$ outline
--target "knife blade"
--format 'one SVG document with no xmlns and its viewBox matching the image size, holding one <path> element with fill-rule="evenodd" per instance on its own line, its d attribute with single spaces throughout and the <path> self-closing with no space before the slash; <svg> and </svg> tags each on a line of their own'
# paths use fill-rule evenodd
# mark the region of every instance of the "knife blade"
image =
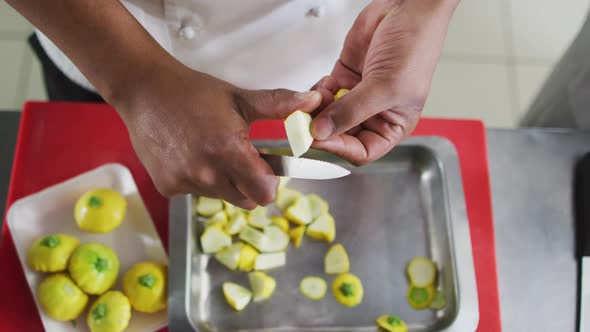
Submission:
<svg viewBox="0 0 590 332">
<path fill-rule="evenodd" d="M 327 162 L 312 159 L 302 158 L 298 158 L 287 156 L 268 154 L 261 153 L 260 157 L 266 161 L 277 176 L 283 176 L 292 178 L 309 179 L 321 180 L 338 178 L 346 176 L 350 174 L 350 171 L 340 166 Z"/>
<path fill-rule="evenodd" d="M 590 332 L 590 153 L 584 156 L 577 164 L 575 172 L 574 200 L 576 224 L 576 248 L 579 261 L 578 290 L 578 332 Z"/>
</svg>

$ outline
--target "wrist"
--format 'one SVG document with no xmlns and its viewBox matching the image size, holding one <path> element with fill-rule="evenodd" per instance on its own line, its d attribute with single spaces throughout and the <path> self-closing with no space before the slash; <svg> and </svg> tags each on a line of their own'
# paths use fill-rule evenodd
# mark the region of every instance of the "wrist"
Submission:
<svg viewBox="0 0 590 332">
<path fill-rule="evenodd" d="M 168 79 L 172 72 L 177 71 L 177 66 L 184 66 L 167 54 L 163 55 L 155 55 L 144 57 L 134 57 L 129 59 L 134 59 L 133 63 L 122 67 L 122 70 L 115 75 L 110 75 L 108 80 L 98 89 L 105 100 L 114 107 L 124 120 L 130 117 L 135 110 L 145 108 L 141 105 L 146 103 L 149 98 L 154 96 L 158 89 L 157 85 L 162 83 Z"/>
<path fill-rule="evenodd" d="M 383 12 L 390 14 L 398 11 L 399 10 L 404 11 L 412 16 L 414 22 L 421 26 L 424 21 L 437 20 L 443 20 L 450 21 L 451 18 L 460 1 L 461 0 L 373 0 L 371 4 L 377 9 Z"/>
<path fill-rule="evenodd" d="M 426 31 L 432 31 L 432 28 L 439 29 L 444 28 L 445 31 L 460 0 L 406 0 L 402 5 L 405 9 L 406 13 L 411 17 L 417 30 Z"/>
<path fill-rule="evenodd" d="M 460 0 L 427 0 L 423 2 L 430 8 L 432 13 L 439 15 L 446 15 L 450 20 L 450 18 L 460 2 Z M 410 0 L 416 2 L 420 2 L 423 0 Z"/>
</svg>

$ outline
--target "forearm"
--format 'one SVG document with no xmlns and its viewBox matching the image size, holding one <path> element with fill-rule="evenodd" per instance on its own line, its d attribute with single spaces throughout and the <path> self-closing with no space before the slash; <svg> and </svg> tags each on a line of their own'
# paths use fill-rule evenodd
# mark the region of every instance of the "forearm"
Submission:
<svg viewBox="0 0 590 332">
<path fill-rule="evenodd" d="M 5 0 L 47 36 L 67 55 L 107 101 L 118 104 L 124 95 L 130 94 L 151 76 L 155 69 L 174 63 L 175 61 L 149 34 L 134 18 L 119 1 L 65 0 L 46 1 L 38 0 Z"/>
</svg>

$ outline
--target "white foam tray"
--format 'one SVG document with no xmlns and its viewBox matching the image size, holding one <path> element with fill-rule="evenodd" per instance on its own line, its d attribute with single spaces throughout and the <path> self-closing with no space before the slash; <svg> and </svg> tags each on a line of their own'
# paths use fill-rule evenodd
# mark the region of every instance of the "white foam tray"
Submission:
<svg viewBox="0 0 590 332">
<path fill-rule="evenodd" d="M 70 322 L 56 321 L 45 315 L 37 301 L 36 289 L 46 274 L 31 270 L 26 263 L 27 252 L 34 240 L 46 234 L 60 232 L 72 235 L 80 239 L 81 243 L 97 242 L 110 246 L 117 254 L 120 261 L 119 278 L 113 289 L 122 290 L 122 280 L 125 272 L 136 262 L 149 260 L 167 264 L 167 256 L 150 216 L 139 194 L 137 187 L 129 170 L 120 164 L 107 164 L 19 200 L 12 205 L 7 215 L 7 223 L 15 244 L 20 261 L 46 331 L 89 331 L 86 323 L 87 311 L 83 313 L 77 321 L 76 327 Z M 127 213 L 122 225 L 109 234 L 95 234 L 82 231 L 78 228 L 73 216 L 74 207 L 78 198 L 87 191 L 96 188 L 111 188 L 121 193 L 128 202 Z M 127 331 L 155 331 L 167 325 L 167 310 L 154 314 L 146 314 L 133 311 L 130 323 Z M 97 297 L 91 296 L 86 310 Z"/>
</svg>

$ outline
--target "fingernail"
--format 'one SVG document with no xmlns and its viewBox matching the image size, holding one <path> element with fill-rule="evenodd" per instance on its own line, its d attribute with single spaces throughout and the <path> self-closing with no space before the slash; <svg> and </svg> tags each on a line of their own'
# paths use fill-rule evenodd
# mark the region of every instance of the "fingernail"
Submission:
<svg viewBox="0 0 590 332">
<path fill-rule="evenodd" d="M 308 91 L 306 92 L 301 92 L 294 95 L 295 98 L 301 100 L 309 100 L 307 99 L 313 100 L 319 98 L 321 98 L 321 94 L 319 92 L 315 91 Z"/>
<path fill-rule="evenodd" d="M 249 200 L 245 200 L 245 201 L 240 202 L 238 206 L 239 206 L 243 208 L 248 210 L 252 210 L 256 208 L 258 205 L 255 203 Z"/>
<path fill-rule="evenodd" d="M 315 120 L 312 124 L 312 134 L 316 140 L 323 140 L 327 138 L 333 133 L 334 129 L 332 121 L 327 117 L 322 117 L 322 118 Z"/>
</svg>

